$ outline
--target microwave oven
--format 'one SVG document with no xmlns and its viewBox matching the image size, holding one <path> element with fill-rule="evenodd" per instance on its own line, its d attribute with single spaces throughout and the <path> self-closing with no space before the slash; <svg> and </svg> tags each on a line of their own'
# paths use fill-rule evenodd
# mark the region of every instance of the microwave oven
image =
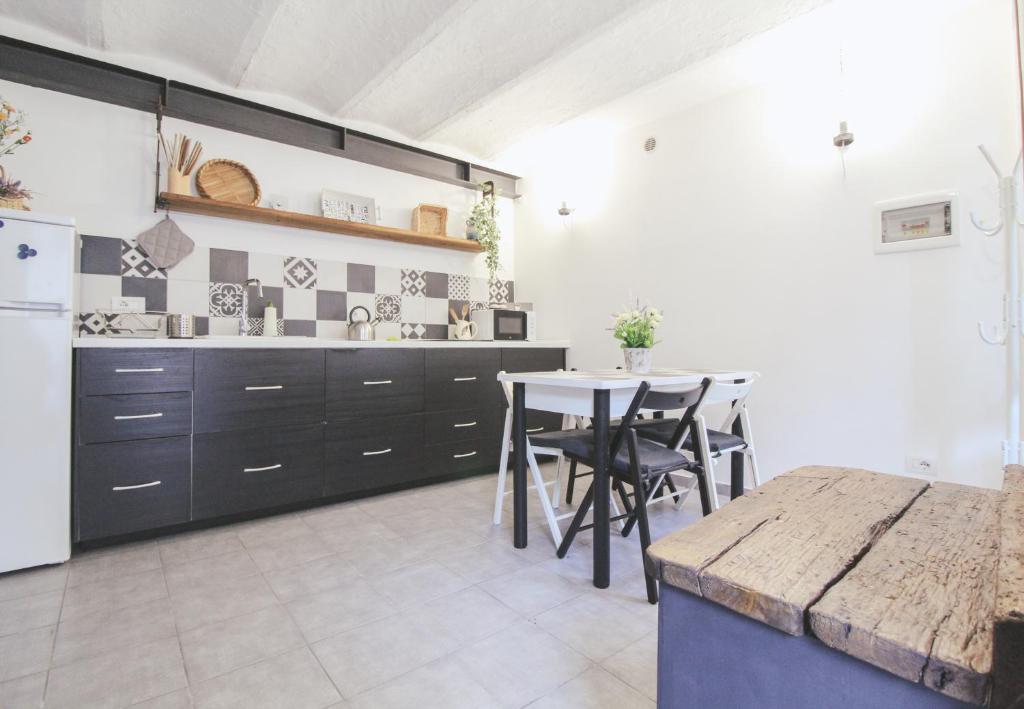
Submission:
<svg viewBox="0 0 1024 709">
<path fill-rule="evenodd" d="M 470 315 L 470 320 L 478 325 L 477 340 L 516 340 L 531 341 L 536 340 L 536 323 L 535 312 L 531 311 L 490 308 L 473 311 Z"/>
</svg>

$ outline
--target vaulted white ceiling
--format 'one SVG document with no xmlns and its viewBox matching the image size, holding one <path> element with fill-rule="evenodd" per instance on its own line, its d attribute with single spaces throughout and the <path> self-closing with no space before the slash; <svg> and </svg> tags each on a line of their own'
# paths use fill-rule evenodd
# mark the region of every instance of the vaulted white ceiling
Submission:
<svg viewBox="0 0 1024 709">
<path fill-rule="evenodd" d="M 825 0 L 466 0 L 0 0 L 0 18 L 12 19 L 0 31 L 37 42 L 40 38 L 17 27 L 46 31 L 101 58 L 153 72 L 158 65 L 168 77 L 189 80 L 166 70 L 171 64 L 186 67 L 191 74 L 209 77 L 206 86 L 244 95 L 273 94 L 341 123 L 432 146 L 450 146 L 462 154 L 488 158 L 533 132 L 564 122 L 679 71 L 717 52 L 816 7 Z"/>
</svg>

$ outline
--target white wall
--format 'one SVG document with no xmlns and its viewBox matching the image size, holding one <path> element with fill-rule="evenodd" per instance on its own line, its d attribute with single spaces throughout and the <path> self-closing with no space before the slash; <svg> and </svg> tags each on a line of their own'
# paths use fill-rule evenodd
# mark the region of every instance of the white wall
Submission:
<svg viewBox="0 0 1024 709">
<path fill-rule="evenodd" d="M 893 473 L 905 472 L 905 456 L 934 457 L 939 479 L 989 486 L 999 486 L 1004 397 L 1004 350 L 983 345 L 975 333 L 977 319 L 998 319 L 1002 289 L 1002 242 L 983 238 L 968 225 L 966 209 L 996 215 L 995 182 L 974 146 L 984 142 L 1008 170 L 1019 143 L 1011 4 L 1002 0 L 922 2 L 839 3 L 798 21 L 727 67 L 751 87 L 614 136 L 606 128 L 570 127 L 535 152 L 517 211 L 517 295 L 537 303 L 542 337 L 571 336 L 571 366 L 610 366 L 622 362 L 607 317 L 633 294 L 664 308 L 667 320 L 654 356 L 657 365 L 757 369 L 764 375 L 751 400 L 761 468 L 772 475 L 803 464 L 855 465 Z M 870 210 L 876 201 L 949 188 L 962 194 L 961 247 L 876 257 L 872 252 Z M 856 134 L 845 181 L 831 137 L 844 117 Z M 841 94 L 837 91 L 837 35 L 842 35 L 848 75 Z M 554 212 L 563 198 L 578 210 L 566 224 Z M 655 153 L 641 150 L 648 135 L 659 140 Z"/>
<path fill-rule="evenodd" d="M 130 239 L 163 217 L 153 213 L 156 121 L 152 114 L 0 80 L 0 95 L 28 113 L 34 141 L 2 160 L 5 169 L 37 193 L 30 205 L 34 211 L 74 216 L 82 233 Z M 477 194 L 464 188 L 303 149 L 178 120 L 165 119 L 164 133 L 182 132 L 204 144 L 203 160 L 220 157 L 238 160 L 253 170 L 264 194 L 289 197 L 291 211 L 319 214 L 320 191 L 325 188 L 374 197 L 383 210 L 383 225 L 410 228 L 412 209 L 420 202 L 446 205 L 449 209 L 448 234 L 464 234 L 464 221 Z M 182 214 L 173 217 L 200 246 L 235 249 L 484 276 L 486 272 L 482 256 L 452 251 Z M 501 213 L 503 280 L 513 277 L 514 210 L 509 199 L 499 202 Z"/>
</svg>

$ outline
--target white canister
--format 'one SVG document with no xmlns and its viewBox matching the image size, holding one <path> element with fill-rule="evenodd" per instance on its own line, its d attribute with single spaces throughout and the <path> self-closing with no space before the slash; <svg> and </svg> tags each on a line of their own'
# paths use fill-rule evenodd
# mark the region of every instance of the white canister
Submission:
<svg viewBox="0 0 1024 709">
<path fill-rule="evenodd" d="M 269 301 L 264 311 L 263 336 L 268 337 L 273 337 L 277 336 L 277 308 Z"/>
</svg>

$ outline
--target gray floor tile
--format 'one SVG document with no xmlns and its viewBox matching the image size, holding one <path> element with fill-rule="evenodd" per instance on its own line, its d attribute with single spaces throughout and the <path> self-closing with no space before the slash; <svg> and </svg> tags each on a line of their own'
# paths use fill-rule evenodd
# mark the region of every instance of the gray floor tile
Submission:
<svg viewBox="0 0 1024 709">
<path fill-rule="evenodd" d="M 264 579 L 259 574 L 230 580 L 214 585 L 204 585 L 171 597 L 172 608 L 179 632 L 184 632 L 210 624 L 257 611 L 278 604 L 276 597 Z"/>
<path fill-rule="evenodd" d="M 135 704 L 131 705 L 131 709 L 190 709 L 194 706 L 188 689 L 183 689 Z"/>
<path fill-rule="evenodd" d="M 46 699 L 46 709 L 92 709 L 122 707 L 164 695 L 187 686 L 186 678 L 177 639 L 172 638 L 91 658 L 50 670 Z"/>
<path fill-rule="evenodd" d="M 648 619 L 623 605 L 601 591 L 592 591 L 584 594 L 536 616 L 534 622 L 539 626 L 594 661 L 601 661 L 614 654 L 656 629 L 656 619 Z"/>
<path fill-rule="evenodd" d="M 381 594 L 398 607 L 412 606 L 462 589 L 471 585 L 468 580 L 435 561 L 428 561 L 408 566 L 375 576 L 370 579 L 372 585 Z"/>
<path fill-rule="evenodd" d="M 454 655 L 468 674 L 506 707 L 521 707 L 543 696 L 591 667 L 592 663 L 583 656 L 544 631 L 525 621 L 520 621 L 506 629 L 459 651 Z"/>
<path fill-rule="evenodd" d="M 259 569 L 246 551 L 242 550 L 216 556 L 195 560 L 182 564 L 166 566 L 164 573 L 169 593 L 173 596 L 217 586 L 227 582 L 259 574 Z"/>
<path fill-rule="evenodd" d="M 602 667 L 630 686 L 636 689 L 652 700 L 657 700 L 657 631 L 653 631 L 625 648 L 601 663 Z"/>
<path fill-rule="evenodd" d="M 341 698 L 309 649 L 304 647 L 192 686 L 193 698 L 198 709 L 236 707 L 250 709 L 279 709 L 284 706 L 293 709 L 322 709 Z"/>
<path fill-rule="evenodd" d="M 375 537 L 365 539 L 355 547 L 343 544 L 339 553 L 363 576 L 371 577 L 423 561 L 421 550 L 409 544 L 402 538 Z"/>
<path fill-rule="evenodd" d="M 104 579 L 122 576 L 160 568 L 161 564 L 158 548 L 156 542 L 145 542 L 134 544 L 86 552 L 81 555 L 73 557 L 69 564 L 68 586 L 71 587 Z"/>
<path fill-rule="evenodd" d="M 311 531 L 303 534 L 297 534 L 286 539 L 247 547 L 250 555 L 260 570 L 264 573 L 296 566 L 328 556 L 334 553 L 331 547 L 318 535 Z"/>
<path fill-rule="evenodd" d="M 395 614 L 397 610 L 391 602 L 385 598 L 366 580 L 361 578 L 351 580 L 334 588 L 289 602 L 286 607 L 308 641 L 315 642 L 379 619 Z"/>
<path fill-rule="evenodd" d="M 587 671 L 530 705 L 530 709 L 655 709 L 655 702 L 622 682 L 598 666 Z"/>
<path fill-rule="evenodd" d="M 162 561 L 165 566 L 180 564 L 243 550 L 243 546 L 236 532 L 232 528 L 224 529 L 215 528 L 210 530 L 180 534 L 159 541 L 159 551 Z"/>
<path fill-rule="evenodd" d="M 49 664 L 57 626 L 49 626 L 0 637 L 0 681 L 5 681 L 47 670 Z"/>
<path fill-rule="evenodd" d="M 520 553 L 510 544 L 497 540 L 440 556 L 436 559 L 448 568 L 474 583 L 478 583 L 531 566 L 534 560 Z"/>
<path fill-rule="evenodd" d="M 349 702 L 354 709 L 495 709 L 502 706 L 489 694 L 485 688 L 466 673 L 458 662 L 448 656 L 403 675 L 357 697 Z"/>
<path fill-rule="evenodd" d="M 60 565 L 11 572 L 0 574 L 0 601 L 10 600 L 16 598 L 64 589 L 66 584 L 68 574 L 69 564 L 65 563 Z"/>
<path fill-rule="evenodd" d="M 62 665 L 115 650 L 124 649 L 162 639 L 176 636 L 176 628 L 169 599 L 164 598 L 116 609 L 106 609 L 62 621 L 58 627 L 52 662 L 54 666 Z"/>
<path fill-rule="evenodd" d="M 47 675 L 45 671 L 37 674 L 22 677 L 0 683 L 0 706 L 4 709 L 38 709 L 43 706 L 44 690 L 46 685 Z"/>
<path fill-rule="evenodd" d="M 164 598 L 168 595 L 162 569 L 158 569 L 105 578 L 97 581 L 82 584 L 67 589 L 61 615 L 62 621 L 104 610 L 113 610 L 139 603 Z"/>
<path fill-rule="evenodd" d="M 316 531 L 321 531 L 338 527 L 351 528 L 360 526 L 368 523 L 373 519 L 356 503 L 343 503 L 339 504 L 320 507 L 301 514 L 304 522 Z"/>
<path fill-rule="evenodd" d="M 297 513 L 276 516 L 245 523 L 238 525 L 233 528 L 244 545 L 248 547 L 277 542 L 299 535 L 306 534 L 312 531 L 311 527 L 305 523 L 301 516 Z"/>
<path fill-rule="evenodd" d="M 253 613 L 206 626 L 181 634 L 181 645 L 190 682 L 200 682 L 281 653 L 305 645 L 305 640 L 283 607 L 275 606 Z"/>
<path fill-rule="evenodd" d="M 366 522 L 354 525 L 340 525 L 323 528 L 318 531 L 321 538 L 330 546 L 333 551 L 340 553 L 348 553 L 366 551 L 380 543 L 389 541 L 394 542 L 404 541 L 401 537 L 375 519 L 371 519 Z"/>
<path fill-rule="evenodd" d="M 16 598 L 0 602 L 0 637 L 39 627 L 55 625 L 59 617 L 64 591 L 52 591 L 44 593 Z"/>
<path fill-rule="evenodd" d="M 340 555 L 334 554 L 295 567 L 272 571 L 265 574 L 266 579 L 281 600 L 287 602 L 303 596 L 309 595 L 334 588 L 360 576 L 354 565 Z"/>
<path fill-rule="evenodd" d="M 476 587 L 471 587 L 403 611 L 403 616 L 414 617 L 433 632 L 439 641 L 444 638 L 454 649 L 482 639 L 503 629 L 520 619 L 519 615 L 487 593 Z"/>
<path fill-rule="evenodd" d="M 408 616 L 393 616 L 332 637 L 314 644 L 313 649 L 320 662 L 344 697 L 350 698 L 447 654 L 449 648 L 416 619 Z"/>
<path fill-rule="evenodd" d="M 512 573 L 497 577 L 480 585 L 483 589 L 508 606 L 522 615 L 530 617 L 560 604 L 583 593 L 585 588 L 564 578 L 543 564 L 532 566 Z"/>
</svg>

